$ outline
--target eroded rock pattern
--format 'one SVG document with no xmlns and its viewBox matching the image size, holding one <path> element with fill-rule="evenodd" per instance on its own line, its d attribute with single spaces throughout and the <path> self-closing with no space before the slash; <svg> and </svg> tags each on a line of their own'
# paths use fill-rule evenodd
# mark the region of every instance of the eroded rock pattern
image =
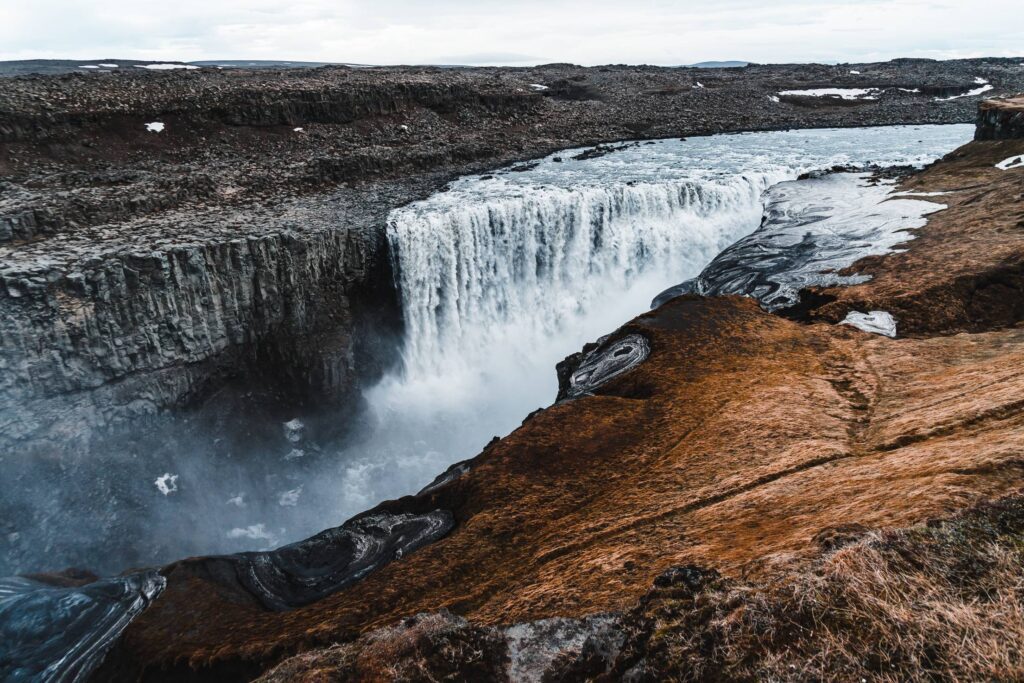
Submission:
<svg viewBox="0 0 1024 683">
<path fill-rule="evenodd" d="M 584 356 L 580 364 L 570 376 L 566 393 L 568 398 L 575 398 L 591 392 L 610 380 L 642 363 L 650 353 L 650 348 L 646 339 L 640 334 L 630 334 L 618 339 L 600 342 L 598 347 Z"/>
<path fill-rule="evenodd" d="M 912 230 L 924 226 L 927 215 L 945 208 L 942 204 L 921 199 L 893 196 L 893 188 L 889 184 L 869 183 L 869 175 L 840 173 L 779 184 L 766 191 L 765 216 L 759 229 L 728 248 L 713 260 L 696 279 L 662 293 L 652 303 L 657 306 L 674 296 L 688 292 L 709 296 L 736 294 L 755 297 L 770 312 L 799 304 L 800 291 L 805 288 L 855 284 L 867 280 L 863 275 L 842 273 L 845 269 L 866 256 L 880 255 L 913 238 Z"/>
<path fill-rule="evenodd" d="M 454 526 L 452 515 L 445 510 L 420 515 L 404 514 L 372 513 L 352 520 L 339 527 L 324 531 L 308 539 L 270 551 L 241 553 L 233 555 L 204 558 L 188 561 L 193 567 L 222 580 L 235 580 L 267 609 L 281 611 L 296 608 L 317 601 L 359 580 L 393 560 L 398 559 L 446 535 Z"/>
<path fill-rule="evenodd" d="M 56 586 L 21 577 L 0 578 L 0 678 L 6 681 L 36 681 L 48 683 L 75 683 L 87 680 L 102 661 L 108 650 L 128 624 L 158 596 L 165 586 L 165 578 L 153 570 L 141 573 L 100 580 L 80 586 Z"/>
</svg>

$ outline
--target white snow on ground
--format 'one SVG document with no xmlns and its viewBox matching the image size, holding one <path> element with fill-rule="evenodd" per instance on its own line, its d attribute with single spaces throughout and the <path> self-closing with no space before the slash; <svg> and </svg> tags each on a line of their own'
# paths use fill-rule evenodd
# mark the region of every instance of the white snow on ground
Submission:
<svg viewBox="0 0 1024 683">
<path fill-rule="evenodd" d="M 850 70 L 849 73 L 855 75 L 860 75 L 861 73 L 860 71 L 856 70 Z"/>
<path fill-rule="evenodd" d="M 154 483 L 158 490 L 165 496 L 170 495 L 178 490 L 177 481 L 179 477 L 176 474 L 166 473 L 157 478 Z"/>
<path fill-rule="evenodd" d="M 165 128 L 165 124 L 161 122 L 152 122 L 144 124 L 147 131 L 152 132 L 161 133 Z"/>
<path fill-rule="evenodd" d="M 97 69 L 100 67 L 96 65 L 79 65 L 79 68 L 88 69 Z"/>
<path fill-rule="evenodd" d="M 530 84 L 529 87 L 534 90 L 537 91 L 543 91 L 549 89 L 549 87 L 545 85 L 539 84 Z"/>
<path fill-rule="evenodd" d="M 974 82 L 976 84 L 982 85 L 987 84 L 990 82 L 986 79 L 981 77 L 975 77 Z"/>
<path fill-rule="evenodd" d="M 303 132 L 305 128 L 301 127 L 296 127 L 292 130 L 295 132 Z"/>
<path fill-rule="evenodd" d="M 706 87 L 705 86 L 699 82 L 696 82 L 694 86 L 696 88 L 702 89 Z"/>
<path fill-rule="evenodd" d="M 928 192 L 906 191 L 901 191 L 899 192 L 895 192 L 890 196 L 921 197 L 926 197 L 941 196 L 949 194 L 949 191 L 934 191 Z"/>
<path fill-rule="evenodd" d="M 948 101 L 968 97 L 972 97 L 980 95 L 993 89 L 992 85 L 987 83 L 984 79 L 976 78 L 974 82 L 982 86 L 963 94 L 942 98 L 934 98 L 934 101 Z"/>
<path fill-rule="evenodd" d="M 880 90 L 874 88 L 870 89 L 852 88 L 819 88 L 821 89 L 795 90 L 780 91 L 778 95 L 807 96 L 820 97 L 837 96 L 845 100 L 872 99 L 877 99 Z"/>
<path fill-rule="evenodd" d="M 840 324 L 845 324 L 853 326 L 863 331 L 883 335 L 892 338 L 896 338 L 896 321 L 890 313 L 883 311 L 871 311 L 867 314 L 854 311 L 851 311 Z"/>
<path fill-rule="evenodd" d="M 152 70 L 173 70 L 177 69 L 196 70 L 200 68 L 200 67 L 193 65 L 163 63 L 154 63 L 156 64 L 134 65 L 138 68 L 142 68 Z"/>
<path fill-rule="evenodd" d="M 119 64 L 109 63 L 100 63 L 99 66 L 105 68 L 119 68 Z"/>
<path fill-rule="evenodd" d="M 1008 170 L 1016 168 L 1024 167 L 1024 155 L 1018 155 L 1016 156 L 1007 158 L 996 164 L 996 168 L 1003 170 Z"/>
<path fill-rule="evenodd" d="M 775 103 L 779 103 L 781 99 L 777 96 L 773 95 L 769 95 L 768 98 L 771 101 Z"/>
<path fill-rule="evenodd" d="M 905 88 L 897 88 L 901 91 L 911 93 L 919 93 L 921 89 L 917 88 L 911 88 L 913 89 Z"/>
</svg>

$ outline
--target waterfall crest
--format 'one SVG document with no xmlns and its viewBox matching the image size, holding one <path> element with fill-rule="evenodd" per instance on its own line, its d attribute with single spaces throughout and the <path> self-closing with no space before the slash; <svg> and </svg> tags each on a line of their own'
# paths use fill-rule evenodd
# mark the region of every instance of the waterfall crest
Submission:
<svg viewBox="0 0 1024 683">
<path fill-rule="evenodd" d="M 405 369 L 412 380 L 449 370 L 453 360 L 471 361 L 483 359 L 510 334 L 530 346 L 564 331 L 569 325 L 608 298 L 629 289 L 644 275 L 656 272 L 671 273 L 698 267 L 757 225 L 761 214 L 760 196 L 767 187 L 788 177 L 784 172 L 758 173 L 703 182 L 628 183 L 570 188 L 549 187 L 493 198 L 483 203 L 459 202 L 444 212 L 414 205 L 392 213 L 388 232 L 398 258 L 399 282 L 406 324 Z"/>
</svg>

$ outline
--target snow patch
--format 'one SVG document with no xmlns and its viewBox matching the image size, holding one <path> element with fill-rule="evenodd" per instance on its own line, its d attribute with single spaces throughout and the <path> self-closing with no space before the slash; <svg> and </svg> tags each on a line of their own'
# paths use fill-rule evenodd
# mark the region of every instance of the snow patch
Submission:
<svg viewBox="0 0 1024 683">
<path fill-rule="evenodd" d="M 100 67 L 96 65 L 79 65 L 79 68 L 88 69 L 97 69 Z"/>
<path fill-rule="evenodd" d="M 165 124 L 161 122 L 152 122 L 144 124 L 147 131 L 152 132 L 161 133 L 165 128 Z"/>
<path fill-rule="evenodd" d="M 135 65 L 136 67 L 151 70 L 174 70 L 178 69 L 191 70 L 198 70 L 200 67 L 194 65 L 182 64 L 160 63 L 153 63 L 155 64 Z"/>
<path fill-rule="evenodd" d="M 295 127 L 294 129 L 293 127 L 293 132 L 304 132 L 304 128 L 302 127 Z"/>
<path fill-rule="evenodd" d="M 547 90 L 550 88 L 548 86 L 540 84 L 530 84 L 529 87 L 534 90 L 537 91 L 542 91 Z"/>
<path fill-rule="evenodd" d="M 986 82 L 980 87 L 972 90 L 966 93 L 943 98 L 934 98 L 934 101 L 949 101 L 962 98 L 978 96 L 993 89 L 992 85 Z M 979 83 L 978 79 L 975 79 L 975 83 Z"/>
<path fill-rule="evenodd" d="M 995 165 L 999 170 L 1007 170 L 1024 167 L 1024 155 L 1017 155 L 1003 160 Z"/>
<path fill-rule="evenodd" d="M 789 96 L 830 97 L 838 97 L 845 100 L 872 100 L 877 99 L 881 91 L 876 88 L 865 89 L 861 88 L 821 88 L 817 89 L 795 90 L 780 91 L 778 95 Z"/>
<path fill-rule="evenodd" d="M 780 98 L 778 96 L 774 95 L 770 95 L 769 94 L 768 99 L 774 103 L 778 103 L 780 102 Z"/>
<path fill-rule="evenodd" d="M 850 325 L 866 332 L 883 335 L 892 338 L 896 338 L 896 321 L 890 313 L 883 311 L 871 311 L 865 314 L 852 310 L 840 324 Z"/>
<path fill-rule="evenodd" d="M 850 70 L 849 73 L 855 75 L 860 75 L 861 73 L 860 71 L 856 70 Z"/>
<path fill-rule="evenodd" d="M 305 429 L 305 425 L 300 419 L 296 418 L 284 423 L 283 425 L 284 435 L 288 442 L 295 444 L 299 442 L 303 439 Z"/>
<path fill-rule="evenodd" d="M 178 491 L 177 481 L 179 477 L 177 474 L 165 473 L 155 480 L 154 483 L 160 493 L 166 496 Z"/>
<path fill-rule="evenodd" d="M 699 82 L 696 82 L 694 86 L 692 87 L 696 88 L 701 89 L 705 88 L 705 86 Z"/>
<path fill-rule="evenodd" d="M 100 63 L 99 66 L 105 68 L 119 68 L 119 65 L 114 63 Z"/>
</svg>

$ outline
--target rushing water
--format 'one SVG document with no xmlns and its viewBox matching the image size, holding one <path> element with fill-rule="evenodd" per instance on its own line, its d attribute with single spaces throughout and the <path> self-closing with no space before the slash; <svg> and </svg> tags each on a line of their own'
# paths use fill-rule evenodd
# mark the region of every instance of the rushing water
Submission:
<svg viewBox="0 0 1024 683">
<path fill-rule="evenodd" d="M 598 157 L 572 149 L 536 162 L 457 180 L 445 191 L 391 213 L 387 229 L 397 261 L 406 332 L 402 366 L 366 392 L 367 409 L 350 444 L 343 449 L 308 442 L 300 419 L 272 427 L 281 442 L 257 451 L 229 452 L 216 434 L 199 429 L 153 451 L 113 454 L 106 466 L 89 465 L 80 474 L 56 473 L 51 481 L 73 481 L 55 489 L 53 506 L 26 499 L 25 512 L 2 529 L 11 546 L 25 550 L 6 564 L 17 572 L 78 566 L 106 572 L 161 563 L 186 555 L 267 549 L 314 534 L 384 500 L 416 492 L 452 463 L 476 454 L 493 436 L 508 434 L 531 410 L 551 404 L 556 394 L 555 363 L 643 311 L 658 292 L 696 276 L 719 252 L 759 227 L 766 189 L 807 171 L 843 164 L 922 164 L 970 140 L 971 126 L 924 126 L 741 134 L 631 144 Z"/>
<path fill-rule="evenodd" d="M 581 150 L 571 150 L 489 174 L 461 178 L 442 193 L 392 212 L 388 228 L 399 267 L 399 282 L 406 327 L 404 367 L 367 393 L 375 425 L 366 442 L 344 454 L 341 478 L 346 496 L 338 499 L 337 516 L 344 517 L 381 499 L 413 492 L 452 462 L 475 454 L 493 436 L 511 432 L 530 411 L 552 402 L 557 386 L 554 365 L 565 356 L 645 310 L 653 296 L 669 286 L 697 275 L 721 250 L 758 228 L 763 212 L 762 194 L 767 188 L 811 170 L 841 165 L 925 164 L 971 139 L 971 125 L 812 130 L 728 135 L 638 143 L 595 158 L 579 158 Z"/>
</svg>

